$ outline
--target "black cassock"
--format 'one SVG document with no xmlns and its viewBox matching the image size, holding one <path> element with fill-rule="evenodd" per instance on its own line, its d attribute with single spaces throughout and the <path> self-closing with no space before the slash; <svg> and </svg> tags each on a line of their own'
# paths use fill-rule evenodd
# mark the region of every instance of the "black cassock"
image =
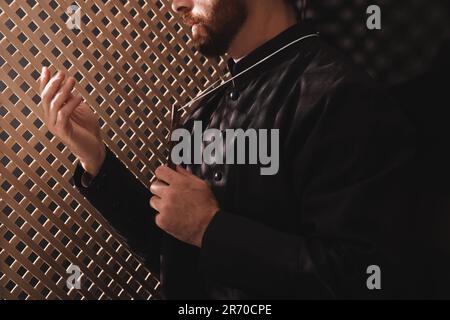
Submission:
<svg viewBox="0 0 450 320">
<path fill-rule="evenodd" d="M 154 212 L 149 206 L 150 193 L 109 150 L 100 173 L 87 189 L 81 185 L 82 168 L 78 166 L 73 180 L 81 192 L 113 225 L 154 272 L 161 272 L 164 294 L 168 299 L 330 298 L 354 298 L 391 297 L 395 294 L 406 294 L 397 269 L 402 271 L 400 253 L 407 238 L 404 234 L 415 196 L 411 187 L 409 168 L 415 153 L 415 131 L 398 108 L 393 105 L 383 89 L 364 72 L 320 38 L 314 37 L 296 43 L 202 100 L 185 123 L 185 128 L 192 129 L 193 121 L 202 121 L 203 128 L 234 129 L 280 129 L 280 163 L 278 175 L 261 176 L 259 165 L 207 165 L 191 166 L 192 171 L 210 184 L 221 208 L 208 227 L 200 250 L 162 233 L 154 223 Z M 258 48 L 237 63 L 229 62 L 230 73 L 235 75 L 293 41 L 312 32 L 306 23 L 299 23 Z M 380 266 L 382 290 L 368 290 L 368 266 Z"/>
</svg>

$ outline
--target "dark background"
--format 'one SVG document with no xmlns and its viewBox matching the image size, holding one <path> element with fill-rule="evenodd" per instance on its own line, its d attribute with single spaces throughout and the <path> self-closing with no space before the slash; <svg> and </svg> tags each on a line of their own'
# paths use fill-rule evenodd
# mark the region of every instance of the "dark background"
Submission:
<svg viewBox="0 0 450 320">
<path fill-rule="evenodd" d="M 44 128 L 39 111 L 38 79 L 41 65 L 53 65 L 53 70 L 66 69 L 77 78 L 83 96 L 100 116 L 107 144 L 142 183 L 147 184 L 153 175 L 150 169 L 156 167 L 162 159 L 170 106 L 176 101 L 183 102 L 216 79 L 224 67 L 223 60 L 217 64 L 196 55 L 189 41 L 189 32 L 170 11 L 170 0 L 78 1 L 83 13 L 83 32 L 69 31 L 66 26 L 66 10 L 72 0 L 0 0 L 0 171 L 0 261 L 0 298 L 19 299 L 97 299 L 101 298 L 140 299 L 152 298 L 157 284 L 152 281 L 150 270 L 145 269 L 101 216 L 68 182 L 73 172 L 75 157 Z M 307 0 L 306 16 L 314 19 L 323 37 L 344 51 L 390 90 L 393 97 L 418 128 L 419 151 L 414 176 L 421 190 L 420 205 L 410 219 L 415 222 L 417 241 L 410 245 L 408 268 L 412 270 L 410 281 L 417 282 L 422 297 L 450 298 L 450 265 L 448 257 L 450 252 L 450 178 L 448 93 L 449 89 L 449 39 L 449 0 Z M 79 265 L 83 271 L 82 289 L 68 292 L 65 285 L 66 269 L 70 262 Z M 366 8 L 374 4 L 381 6 L 382 30 L 368 30 Z M 439 51 L 447 42 L 447 50 Z"/>
<path fill-rule="evenodd" d="M 427 72 L 436 56 L 446 37 L 450 38 L 450 1 L 441 0 L 307 0 L 306 16 L 314 19 L 323 37 L 353 57 L 354 61 L 366 68 L 366 70 L 378 80 L 389 85 L 398 84 L 409 80 L 422 73 Z M 381 8 L 382 30 L 369 30 L 366 25 L 368 15 L 366 11 L 369 5 L 377 5 Z"/>
<path fill-rule="evenodd" d="M 353 60 L 367 70 L 372 76 L 389 89 L 392 96 L 417 128 L 418 154 L 413 173 L 419 192 L 417 212 L 412 212 L 404 223 L 413 226 L 414 242 L 410 243 L 405 274 L 418 288 L 418 298 L 450 298 L 450 109 L 449 93 L 450 89 L 450 1 L 438 0 L 381 0 L 377 1 L 357 0 L 326 0 L 320 1 L 308 0 L 305 15 L 313 19 L 324 38 L 351 56 Z M 366 8 L 373 4 L 380 6 L 382 15 L 382 30 L 369 30 L 366 26 L 367 15 Z"/>
</svg>

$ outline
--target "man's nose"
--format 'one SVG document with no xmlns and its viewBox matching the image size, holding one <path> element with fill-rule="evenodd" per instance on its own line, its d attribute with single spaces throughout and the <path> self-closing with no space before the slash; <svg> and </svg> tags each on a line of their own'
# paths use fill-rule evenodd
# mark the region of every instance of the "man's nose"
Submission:
<svg viewBox="0 0 450 320">
<path fill-rule="evenodd" d="M 184 14 L 191 11 L 193 6 L 193 0 L 173 0 L 172 3 L 172 10 L 180 14 Z"/>
</svg>

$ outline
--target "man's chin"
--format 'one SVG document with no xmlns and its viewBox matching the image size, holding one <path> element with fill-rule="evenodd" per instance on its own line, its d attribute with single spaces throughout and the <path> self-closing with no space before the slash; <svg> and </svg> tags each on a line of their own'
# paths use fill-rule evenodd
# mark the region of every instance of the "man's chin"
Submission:
<svg viewBox="0 0 450 320">
<path fill-rule="evenodd" d="M 221 55 L 221 54 L 217 52 L 216 47 L 207 39 L 201 38 L 197 39 L 193 38 L 194 46 L 200 53 L 208 58 L 211 58 L 216 57 Z"/>
<path fill-rule="evenodd" d="M 205 45 L 196 46 L 196 47 L 200 53 L 204 56 L 208 58 L 217 58 L 225 54 L 225 51 L 223 50 L 218 50 L 217 47 L 216 47 L 209 45 L 203 44 Z"/>
<path fill-rule="evenodd" d="M 200 53 L 208 58 L 216 58 L 225 54 L 228 48 L 226 45 L 226 42 L 222 41 L 213 41 L 209 38 L 200 38 L 202 39 L 197 39 L 197 42 L 194 38 L 194 46 Z"/>
<path fill-rule="evenodd" d="M 215 58 L 223 55 L 227 52 L 229 44 L 229 40 L 226 35 L 212 31 L 213 30 L 203 25 L 199 25 L 194 29 L 192 31 L 192 39 L 195 47 L 200 53 L 209 58 Z"/>
</svg>

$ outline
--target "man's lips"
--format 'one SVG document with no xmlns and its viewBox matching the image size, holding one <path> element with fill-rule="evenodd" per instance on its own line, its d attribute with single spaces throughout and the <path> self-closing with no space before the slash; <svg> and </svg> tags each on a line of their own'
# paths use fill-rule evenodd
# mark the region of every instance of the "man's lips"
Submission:
<svg viewBox="0 0 450 320">
<path fill-rule="evenodd" d="M 203 34 L 201 27 L 203 24 L 201 20 L 185 17 L 184 19 L 183 17 L 183 22 L 186 26 L 190 27 L 191 31 L 194 36 L 198 35 Z"/>
<path fill-rule="evenodd" d="M 190 18 L 184 18 L 183 20 L 184 24 L 190 27 L 192 27 L 196 25 L 201 24 L 201 21 Z"/>
<path fill-rule="evenodd" d="M 194 20 L 188 19 L 184 19 L 183 21 L 185 25 L 190 26 L 188 27 L 192 27 L 196 24 L 198 24 L 198 22 Z"/>
<path fill-rule="evenodd" d="M 194 35 L 199 33 L 200 32 L 200 28 L 201 24 L 200 22 L 192 22 L 188 24 L 190 26 L 191 30 L 191 31 Z"/>
<path fill-rule="evenodd" d="M 191 27 L 192 33 L 194 36 L 198 35 L 202 33 L 199 27 L 200 27 L 200 24 L 196 23 L 198 24 L 195 24 Z"/>
</svg>

